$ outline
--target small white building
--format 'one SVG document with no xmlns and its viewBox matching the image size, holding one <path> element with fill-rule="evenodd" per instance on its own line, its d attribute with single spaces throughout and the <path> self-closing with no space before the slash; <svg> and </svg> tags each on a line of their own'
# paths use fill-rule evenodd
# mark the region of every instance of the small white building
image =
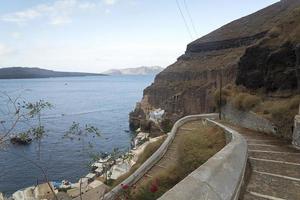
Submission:
<svg viewBox="0 0 300 200">
<path fill-rule="evenodd" d="M 163 117 L 164 113 L 165 115 L 165 110 L 163 110 L 160 108 L 152 111 L 150 111 L 149 116 L 149 120 L 155 122 L 153 123 L 158 123 L 162 121 Z"/>
</svg>

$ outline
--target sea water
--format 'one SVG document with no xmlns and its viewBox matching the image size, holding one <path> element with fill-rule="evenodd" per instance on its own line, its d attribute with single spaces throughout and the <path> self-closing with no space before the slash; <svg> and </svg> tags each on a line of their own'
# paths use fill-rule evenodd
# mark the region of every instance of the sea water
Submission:
<svg viewBox="0 0 300 200">
<path fill-rule="evenodd" d="M 50 102 L 53 106 L 50 110 L 45 110 L 42 114 L 42 123 L 47 131 L 47 136 L 42 139 L 41 144 L 40 157 L 38 151 L 38 144 L 34 140 L 30 145 L 24 146 L 10 144 L 4 149 L 0 149 L 0 191 L 6 194 L 10 194 L 19 189 L 34 185 L 45 180 L 41 168 L 45 171 L 49 180 L 58 181 L 65 179 L 73 182 L 77 182 L 79 178 L 87 174 L 89 170 L 88 165 L 91 160 L 90 155 L 99 152 L 110 152 L 115 148 L 125 150 L 129 148 L 132 135 L 129 129 L 128 118 L 129 112 L 133 110 L 136 102 L 141 99 L 143 89 L 153 82 L 154 76 L 149 75 L 145 76 L 109 76 L 87 77 L 56 78 L 38 79 L 22 79 L 0 80 L 0 92 L 4 92 L 13 97 L 19 96 L 27 102 L 35 102 L 39 100 Z M 98 128 L 101 133 L 101 137 L 89 138 L 82 140 L 75 140 L 63 139 L 63 136 L 74 121 L 82 126 L 89 124 Z M 28 127 L 20 123 L 14 132 L 23 131 Z M 3 99 L 0 103 L 0 109 L 5 109 L 7 103 Z M 89 141 L 94 145 L 91 149 L 88 145 Z"/>
</svg>

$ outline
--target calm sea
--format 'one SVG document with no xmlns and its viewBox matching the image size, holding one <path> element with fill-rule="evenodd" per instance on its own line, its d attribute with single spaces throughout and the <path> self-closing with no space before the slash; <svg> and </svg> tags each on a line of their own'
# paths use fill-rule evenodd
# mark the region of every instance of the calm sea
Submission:
<svg viewBox="0 0 300 200">
<path fill-rule="evenodd" d="M 41 170 L 31 163 L 30 159 L 42 166 L 45 169 L 50 180 L 59 181 L 65 179 L 76 183 L 80 177 L 86 175 L 88 172 L 87 166 L 90 160 L 89 154 L 92 152 L 110 152 L 113 148 L 126 149 L 130 148 L 130 141 L 133 134 L 129 131 L 128 116 L 129 112 L 133 110 L 136 102 L 141 99 L 143 89 L 152 83 L 155 76 L 105 76 L 101 77 L 85 77 L 63 78 L 35 79 L 13 80 L 0 80 L 0 91 L 4 91 L 13 96 L 21 94 L 21 97 L 27 101 L 33 102 L 42 99 L 51 103 L 54 107 L 50 110 L 43 113 L 42 121 L 47 131 L 47 136 L 42 140 L 41 151 L 41 161 L 38 161 L 37 146 L 36 141 L 27 146 L 21 146 L 9 145 L 4 151 L 0 149 L 0 191 L 6 194 L 10 194 L 19 189 L 27 187 L 35 184 L 43 179 Z M 71 141 L 66 139 L 62 139 L 63 133 L 69 128 L 73 121 L 80 123 L 81 125 L 90 124 L 97 127 L 101 132 L 101 137 L 92 140 L 88 139 L 82 141 Z M 93 149 L 87 148 L 89 140 L 95 144 Z M 0 109 L 7 105 L 0 101 Z M 23 125 L 20 124 L 18 128 L 22 131 Z"/>
</svg>

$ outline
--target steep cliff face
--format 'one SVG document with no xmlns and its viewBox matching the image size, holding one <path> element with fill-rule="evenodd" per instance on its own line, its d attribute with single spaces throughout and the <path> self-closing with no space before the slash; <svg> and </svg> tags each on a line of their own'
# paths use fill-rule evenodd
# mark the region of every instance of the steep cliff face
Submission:
<svg viewBox="0 0 300 200">
<path fill-rule="evenodd" d="M 141 119 L 145 119 L 149 110 L 156 108 L 161 108 L 165 110 L 168 118 L 175 120 L 180 117 L 190 114 L 212 112 L 214 108 L 213 94 L 219 86 L 219 77 L 222 76 L 223 85 L 230 83 L 241 84 L 251 89 L 264 88 L 268 91 L 283 90 L 292 90 L 297 89 L 297 77 L 295 71 L 296 62 L 297 58 L 295 48 L 296 44 L 300 42 L 300 17 L 300 0 L 283 0 L 253 14 L 232 22 L 209 34 L 189 44 L 185 53 L 173 64 L 157 75 L 153 84 L 144 90 L 144 96 L 141 102 L 130 116 L 132 125 L 137 125 Z"/>
<path fill-rule="evenodd" d="M 268 37 L 265 38 L 260 42 L 248 48 L 245 53 L 240 59 L 237 76 L 236 83 L 244 85 L 249 88 L 256 89 L 263 87 L 265 88 L 267 92 L 272 92 L 280 90 L 295 90 L 299 88 L 298 83 L 298 75 L 300 54 L 299 52 L 300 32 L 300 7 L 294 9 L 278 24 L 269 31 Z"/>
</svg>

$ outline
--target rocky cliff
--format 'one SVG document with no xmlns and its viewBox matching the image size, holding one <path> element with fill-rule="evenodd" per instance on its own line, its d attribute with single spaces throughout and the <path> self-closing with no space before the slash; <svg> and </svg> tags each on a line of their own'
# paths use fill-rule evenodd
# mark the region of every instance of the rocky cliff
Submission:
<svg viewBox="0 0 300 200">
<path fill-rule="evenodd" d="M 299 89 L 299 84 L 297 85 L 299 70 L 297 72 L 297 52 L 296 47 L 300 40 L 300 0 L 283 0 L 255 13 L 232 22 L 209 34 L 189 44 L 184 55 L 180 56 L 176 62 L 157 75 L 153 84 L 144 90 L 144 95 L 142 101 L 137 104 L 135 111 L 130 114 L 130 122 L 133 127 L 139 125 L 141 120 L 147 119 L 147 113 L 154 108 L 161 108 L 165 110 L 168 118 L 174 120 L 185 115 L 191 114 L 212 112 L 215 108 L 213 98 L 214 91 L 219 87 L 219 77 L 222 76 L 223 86 L 229 83 L 243 85 L 250 89 L 262 89 L 267 92 L 272 92 L 280 90 L 294 91 Z"/>
</svg>

